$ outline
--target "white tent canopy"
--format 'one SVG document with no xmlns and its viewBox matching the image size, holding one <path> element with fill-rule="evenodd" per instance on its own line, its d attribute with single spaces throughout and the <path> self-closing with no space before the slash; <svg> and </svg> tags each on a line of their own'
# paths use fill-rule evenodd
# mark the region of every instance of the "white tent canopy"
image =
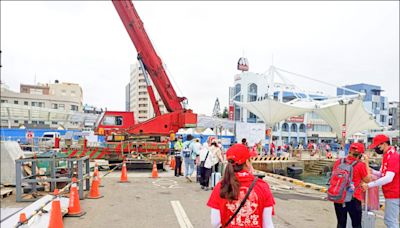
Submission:
<svg viewBox="0 0 400 228">
<path fill-rule="evenodd" d="M 214 136 L 215 135 L 214 131 L 213 131 L 209 128 L 208 128 L 201 133 L 203 135 L 210 135 Z"/>
<path fill-rule="evenodd" d="M 264 99 L 264 100 L 252 102 L 234 102 L 239 106 L 244 108 L 253 113 L 263 120 L 267 125 L 272 126 L 277 123 L 290 117 L 293 116 L 301 115 L 312 110 L 311 102 L 306 105 L 310 107 L 301 107 L 298 103 L 293 103 L 293 105 L 286 104 L 275 100 L 268 99 Z"/>
<path fill-rule="evenodd" d="M 329 124 L 337 135 L 341 135 L 343 122 L 345 124 L 345 110 L 346 108 L 346 131 L 347 135 L 352 135 L 363 130 L 380 129 L 380 126 L 376 122 L 372 116 L 364 108 L 363 101 L 360 99 L 353 99 L 352 102 L 346 105 L 342 105 L 338 102 L 334 102 L 334 103 L 323 106 L 314 110 L 317 114 Z"/>
<path fill-rule="evenodd" d="M 338 136 L 341 135 L 342 130 L 342 126 L 345 122 L 344 117 L 346 108 L 346 131 L 347 135 L 352 135 L 363 130 L 380 129 L 380 127 L 376 122 L 371 114 L 366 111 L 363 104 L 363 97 L 358 95 L 351 95 L 353 96 L 338 97 L 320 101 L 312 100 L 293 100 L 287 103 L 282 103 L 278 101 L 269 99 L 265 99 L 261 101 L 249 102 L 234 102 L 239 106 L 244 108 L 253 113 L 263 120 L 267 125 L 271 126 L 292 116 L 301 115 L 307 112 L 313 111 L 316 113 L 331 126 L 333 130 Z M 341 101 L 347 101 L 348 105 L 341 104 Z"/>
</svg>

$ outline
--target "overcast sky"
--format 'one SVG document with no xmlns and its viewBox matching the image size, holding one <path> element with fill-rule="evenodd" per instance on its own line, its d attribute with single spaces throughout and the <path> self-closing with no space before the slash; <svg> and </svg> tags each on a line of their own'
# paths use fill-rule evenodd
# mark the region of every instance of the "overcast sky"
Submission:
<svg viewBox="0 0 400 228">
<path fill-rule="evenodd" d="M 169 76 L 178 94 L 188 98 L 190 107 L 196 112 L 211 115 L 216 97 L 221 101 L 221 108 L 228 105 L 228 87 L 233 85 L 233 76 L 238 73 L 236 66 L 238 58 L 244 54 L 249 60 L 251 72 L 264 73 L 272 63 L 272 54 L 276 66 L 290 71 L 320 79 L 339 85 L 359 83 L 367 83 L 381 86 L 389 100 L 399 100 L 399 1 L 378 2 L 343 2 L 324 1 L 300 2 L 242 1 L 152 2 L 133 2 L 158 53 L 168 70 Z M 84 103 L 115 110 L 125 110 L 125 86 L 129 81 L 130 64 L 136 61 L 136 51 L 111 1 L 65 1 L 43 2 L 1 1 L 1 41 L 2 59 L 1 80 L 18 92 L 20 83 L 33 84 L 36 76 L 36 82 L 52 82 L 56 79 L 61 81 L 78 83 L 83 87 Z M 288 77 L 301 88 L 324 90 L 327 94 L 336 95 L 334 88 L 294 77 Z"/>
</svg>

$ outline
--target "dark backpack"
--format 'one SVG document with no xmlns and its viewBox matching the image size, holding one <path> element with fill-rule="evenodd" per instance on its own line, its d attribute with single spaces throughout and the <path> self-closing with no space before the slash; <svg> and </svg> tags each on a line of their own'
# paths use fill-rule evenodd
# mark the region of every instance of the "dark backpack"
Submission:
<svg viewBox="0 0 400 228">
<path fill-rule="evenodd" d="M 336 203 L 342 203 L 349 202 L 352 200 L 354 192 L 354 184 L 352 180 L 353 178 L 353 168 L 359 161 L 355 161 L 350 164 L 346 164 L 345 158 L 342 158 L 339 166 L 335 169 L 333 171 L 328 183 L 329 183 L 329 187 L 327 193 L 327 199 Z"/>
</svg>

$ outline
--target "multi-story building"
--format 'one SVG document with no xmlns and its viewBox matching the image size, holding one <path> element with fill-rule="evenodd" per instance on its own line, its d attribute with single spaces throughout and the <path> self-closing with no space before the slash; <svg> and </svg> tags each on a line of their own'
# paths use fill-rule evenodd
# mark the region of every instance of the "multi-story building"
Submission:
<svg viewBox="0 0 400 228">
<path fill-rule="evenodd" d="M 355 91 L 360 92 L 365 94 L 364 101 L 364 107 L 369 113 L 373 114 L 376 121 L 378 123 L 383 127 L 388 127 L 388 101 L 387 97 L 381 95 L 382 90 L 380 86 L 361 83 L 362 84 L 345 85 L 344 88 L 350 89 Z M 339 88 L 337 90 L 337 96 L 344 95 L 350 95 L 355 93 L 350 91 Z"/>
<path fill-rule="evenodd" d="M 129 92 L 129 98 L 127 94 L 126 97 L 130 100 L 125 102 L 129 104 L 129 111 L 133 111 L 135 116 L 135 121 L 142 122 L 154 117 L 155 114 L 147 90 L 147 86 L 143 72 L 140 65 L 137 61 L 136 63 L 131 65 L 130 73 Z M 150 79 L 150 82 L 153 87 L 154 92 L 160 108 L 161 113 L 166 113 L 166 109 L 158 93 Z"/>
<path fill-rule="evenodd" d="M 388 120 L 388 130 L 399 130 L 400 110 L 400 106 L 398 101 L 391 101 L 393 102 L 389 102 Z"/>
<path fill-rule="evenodd" d="M 321 92 L 313 92 L 301 90 L 293 85 L 281 83 L 269 83 L 270 79 L 265 75 L 245 71 L 234 76 L 234 87 L 229 87 L 229 102 L 231 105 L 230 110 L 233 115 L 232 120 L 251 123 L 260 123 L 264 122 L 254 114 L 238 106 L 232 104 L 233 101 L 248 102 L 256 101 L 261 98 L 269 97 L 282 102 L 286 102 L 299 97 L 309 97 L 316 100 L 322 100 L 328 98 Z M 336 138 L 336 134 L 332 132 L 332 128 L 324 121 L 313 112 L 301 116 L 291 117 L 272 126 L 272 133 L 273 139 L 286 144 L 292 143 L 294 146 L 300 143 L 305 144 L 311 139 L 321 143 L 322 139 L 326 142 L 333 142 Z"/>
<path fill-rule="evenodd" d="M 70 83 L 59 83 L 57 81 L 53 84 L 44 84 L 32 85 L 20 84 L 20 93 L 10 90 L 5 84 L 1 84 L 1 101 L 2 105 L 1 109 L 2 113 L 1 123 L 1 127 L 21 127 L 21 125 L 49 127 L 52 128 L 56 128 L 60 125 L 67 126 L 70 128 L 76 128 L 80 126 L 76 121 L 66 122 L 68 120 L 62 117 L 74 113 L 83 112 L 82 99 L 82 89 L 78 84 Z"/>
</svg>

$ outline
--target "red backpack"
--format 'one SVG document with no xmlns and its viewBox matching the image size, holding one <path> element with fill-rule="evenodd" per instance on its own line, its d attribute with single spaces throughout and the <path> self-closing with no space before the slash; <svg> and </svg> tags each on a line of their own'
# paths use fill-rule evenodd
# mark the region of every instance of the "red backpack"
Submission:
<svg viewBox="0 0 400 228">
<path fill-rule="evenodd" d="M 333 171 L 328 183 L 329 183 L 329 187 L 327 192 L 328 200 L 332 201 L 336 203 L 342 203 L 349 202 L 352 200 L 354 192 L 354 184 L 352 180 L 353 178 L 353 169 L 354 165 L 356 165 L 358 161 L 355 161 L 350 164 L 346 164 L 345 158 L 342 158 L 339 166 L 335 169 Z"/>
</svg>

